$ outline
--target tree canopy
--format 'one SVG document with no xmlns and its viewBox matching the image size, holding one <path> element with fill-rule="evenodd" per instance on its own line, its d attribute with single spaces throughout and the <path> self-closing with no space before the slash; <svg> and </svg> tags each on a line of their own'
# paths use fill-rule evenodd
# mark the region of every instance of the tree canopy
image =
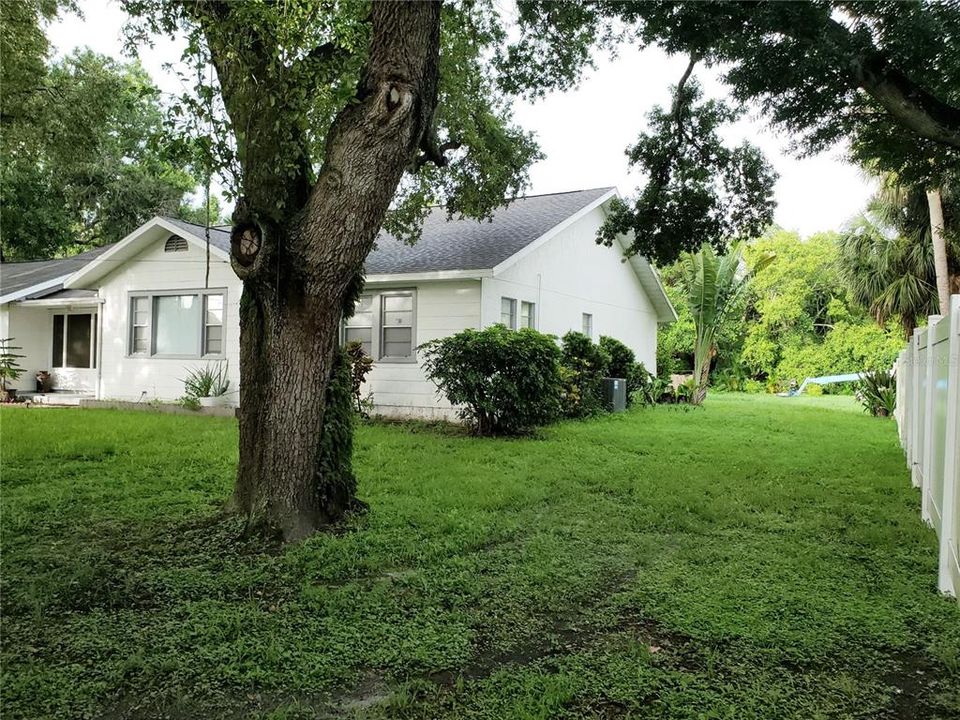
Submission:
<svg viewBox="0 0 960 720">
<path fill-rule="evenodd" d="M 620 234 L 634 237 L 627 254 L 641 254 L 661 264 L 673 262 L 684 252 L 696 252 L 704 242 L 722 254 L 729 243 L 756 237 L 772 222 L 775 203 L 772 197 L 776 175 L 759 149 L 746 141 L 731 149 L 723 141 L 718 130 L 739 117 L 740 113 L 719 100 L 703 100 L 701 87 L 691 76 L 695 64 L 693 59 L 673 92 L 674 101 L 670 110 L 656 106 L 647 117 L 649 128 L 627 152 L 631 164 L 647 171 L 648 181 L 636 198 L 628 202 L 615 200 L 610 213 L 600 232 L 600 238 L 610 246 Z"/>
<path fill-rule="evenodd" d="M 720 68 L 735 103 L 758 106 L 774 126 L 790 134 L 793 149 L 802 155 L 818 152 L 842 139 L 850 141 L 853 160 L 898 173 L 905 184 L 939 187 L 946 177 L 956 177 L 960 159 L 960 57 L 955 50 L 960 41 L 960 8 L 956 3 L 820 0 L 808 2 L 699 2 L 604 0 L 586 3 L 556 3 L 545 0 L 520 0 L 520 36 L 500 62 L 515 71 L 504 78 L 510 89 L 535 94 L 576 83 L 591 64 L 595 47 L 615 48 L 622 43 L 658 46 Z M 659 214 L 648 213 L 648 197 L 658 189 L 658 165 L 645 157 L 649 180 L 634 207 L 622 210 L 606 234 L 624 226 L 660 237 Z M 702 186 L 684 186 L 685 202 L 669 196 L 670 204 L 695 206 Z M 723 168 L 702 160 L 699 166 L 719 183 Z"/>
<path fill-rule="evenodd" d="M 41 25 L 56 13 L 56 3 L 11 3 L 12 25 L 8 27 L 5 7 L 0 103 L 3 108 L 0 148 L 0 191 L 2 195 L 3 254 L 5 259 L 33 259 L 65 254 L 119 239 L 152 215 L 186 213 L 185 196 L 198 184 L 190 169 L 190 156 L 170 151 L 164 131 L 164 116 L 159 92 L 139 63 L 123 63 L 83 49 L 50 64 L 45 60 L 49 50 Z"/>
<path fill-rule="evenodd" d="M 183 57 L 190 89 L 173 108 L 175 126 L 189 142 L 199 141 L 214 172 L 221 175 L 229 197 L 242 197 L 282 219 L 297 210 L 299 201 L 318 178 L 327 154 L 326 144 L 336 116 L 353 98 L 370 56 L 370 8 L 364 3 L 333 4 L 311 0 L 282 5 L 258 0 L 234 4 L 210 2 L 199 5 L 148 0 L 122 0 L 131 17 L 126 36 L 133 46 L 157 35 L 182 34 L 189 40 Z M 430 204 L 444 203 L 451 213 L 483 218 L 504 199 L 517 195 L 527 182 L 527 167 L 541 155 L 532 135 L 517 127 L 490 58 L 505 41 L 503 21 L 491 1 L 446 3 L 442 9 L 437 100 L 429 131 L 403 177 L 384 227 L 411 242 L 419 236 L 419 221 Z M 257 50 L 238 57 L 227 49 L 245 41 Z M 240 86 L 245 73 L 257 73 L 255 94 Z"/>
</svg>

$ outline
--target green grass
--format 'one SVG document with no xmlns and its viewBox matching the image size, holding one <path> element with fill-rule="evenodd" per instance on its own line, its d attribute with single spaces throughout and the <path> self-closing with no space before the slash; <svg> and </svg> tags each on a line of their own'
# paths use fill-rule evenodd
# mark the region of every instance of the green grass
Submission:
<svg viewBox="0 0 960 720">
<path fill-rule="evenodd" d="M 237 427 L 232 420 L 106 411 L 2 410 L 3 717 L 160 717 L 633 718 L 670 719 L 960 718 L 960 606 L 936 593 L 936 540 L 922 523 L 892 422 L 864 416 L 849 397 L 788 399 L 715 394 L 703 410 L 648 409 L 550 428 L 532 440 L 481 440 L 426 426 L 370 425 L 358 429 L 356 467 L 369 513 L 340 530 L 282 550 L 239 541 L 239 521 L 214 519 L 232 485 Z"/>
</svg>

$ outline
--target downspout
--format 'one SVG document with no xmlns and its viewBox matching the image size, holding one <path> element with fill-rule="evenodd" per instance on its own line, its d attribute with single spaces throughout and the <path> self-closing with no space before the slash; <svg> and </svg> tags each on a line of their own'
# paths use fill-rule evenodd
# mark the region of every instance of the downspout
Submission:
<svg viewBox="0 0 960 720">
<path fill-rule="evenodd" d="M 542 284 L 542 277 L 541 273 L 537 273 L 538 280 L 536 310 L 535 328 L 542 333 L 541 322 L 541 306 Z"/>
<path fill-rule="evenodd" d="M 97 307 L 97 322 L 96 326 L 97 332 L 97 349 L 95 361 L 96 361 L 96 385 L 95 400 L 102 400 L 102 385 L 103 325 L 103 310 L 105 303 L 100 294 L 102 289 L 98 288 L 97 295 L 99 301 Z"/>
</svg>

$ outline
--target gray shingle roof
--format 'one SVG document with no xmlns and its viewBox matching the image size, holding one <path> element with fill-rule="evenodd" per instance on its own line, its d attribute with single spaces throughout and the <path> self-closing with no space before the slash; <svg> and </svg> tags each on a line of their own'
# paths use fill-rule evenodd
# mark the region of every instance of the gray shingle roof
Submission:
<svg viewBox="0 0 960 720">
<path fill-rule="evenodd" d="M 424 222 L 421 239 L 413 246 L 407 245 L 385 232 L 381 232 L 376 247 L 366 259 L 367 274 L 386 274 L 457 270 L 490 269 L 508 258 L 555 226 L 614 188 L 601 188 L 519 198 L 495 211 L 491 220 L 484 221 L 462 218 L 448 219 L 446 210 L 441 206 L 433 207 Z M 211 227 L 211 244 L 230 253 L 230 226 Z M 164 219 L 197 237 L 204 237 L 204 226 L 172 218 Z"/>
<path fill-rule="evenodd" d="M 63 276 L 71 274 L 113 246 L 107 245 L 90 250 L 68 258 L 26 262 L 7 262 L 0 264 L 0 296 L 7 296 L 35 285 L 47 282 Z"/>
<path fill-rule="evenodd" d="M 381 232 L 375 250 L 367 257 L 366 268 L 367 274 L 388 274 L 459 270 L 490 269 L 507 259 L 557 225 L 609 192 L 611 187 L 518 198 L 507 205 L 496 210 L 490 220 L 480 221 L 463 218 L 448 219 L 445 207 L 433 207 L 424 222 L 421 239 L 413 246 L 407 245 L 385 232 Z M 31 262 L 0 264 L 0 295 L 5 296 L 74 272 L 113 246 L 107 245 L 68 258 Z M 211 244 L 225 252 L 230 253 L 230 226 L 211 227 Z M 166 216 L 167 222 L 198 238 L 204 239 L 205 226 Z"/>
<path fill-rule="evenodd" d="M 424 222 L 422 237 L 414 246 L 407 245 L 384 232 L 378 237 L 377 246 L 367 259 L 366 270 L 368 274 L 385 274 L 456 270 L 490 269 L 507 259 L 555 226 L 613 189 L 609 187 L 519 198 L 495 211 L 490 221 L 456 218 L 448 220 L 445 207 L 434 207 Z"/>
</svg>

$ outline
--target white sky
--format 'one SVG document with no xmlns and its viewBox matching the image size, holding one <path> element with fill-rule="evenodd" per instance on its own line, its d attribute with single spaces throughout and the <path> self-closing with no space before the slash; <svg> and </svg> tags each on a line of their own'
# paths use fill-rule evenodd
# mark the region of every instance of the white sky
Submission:
<svg viewBox="0 0 960 720">
<path fill-rule="evenodd" d="M 522 127 L 535 132 L 546 157 L 530 169 L 531 194 L 615 185 L 622 195 L 631 196 L 642 178 L 629 171 L 624 151 L 642 129 L 645 115 L 655 105 L 669 103 L 668 87 L 677 82 L 687 64 L 684 57 L 670 57 L 656 48 L 639 51 L 625 47 L 616 60 L 598 57 L 598 67 L 574 90 L 553 93 L 538 102 L 515 101 L 516 118 Z M 807 159 L 797 159 L 784 152 L 788 139 L 776 136 L 754 113 L 732 127 L 727 135 L 732 140 L 749 139 L 762 149 L 780 176 L 774 192 L 778 204 L 774 221 L 805 236 L 820 230 L 838 229 L 863 208 L 872 188 L 857 167 L 843 161 L 842 148 Z M 60 56 L 79 46 L 89 46 L 96 52 L 122 58 L 121 29 L 126 16 L 111 0 L 80 0 L 83 19 L 68 14 L 48 29 L 48 37 Z M 140 60 L 162 91 L 179 95 L 183 90 L 176 75 L 164 65 L 177 62 L 183 45 L 158 37 L 155 47 L 140 50 Z M 696 73 L 709 97 L 722 97 L 726 92 L 714 73 L 701 70 Z"/>
</svg>

